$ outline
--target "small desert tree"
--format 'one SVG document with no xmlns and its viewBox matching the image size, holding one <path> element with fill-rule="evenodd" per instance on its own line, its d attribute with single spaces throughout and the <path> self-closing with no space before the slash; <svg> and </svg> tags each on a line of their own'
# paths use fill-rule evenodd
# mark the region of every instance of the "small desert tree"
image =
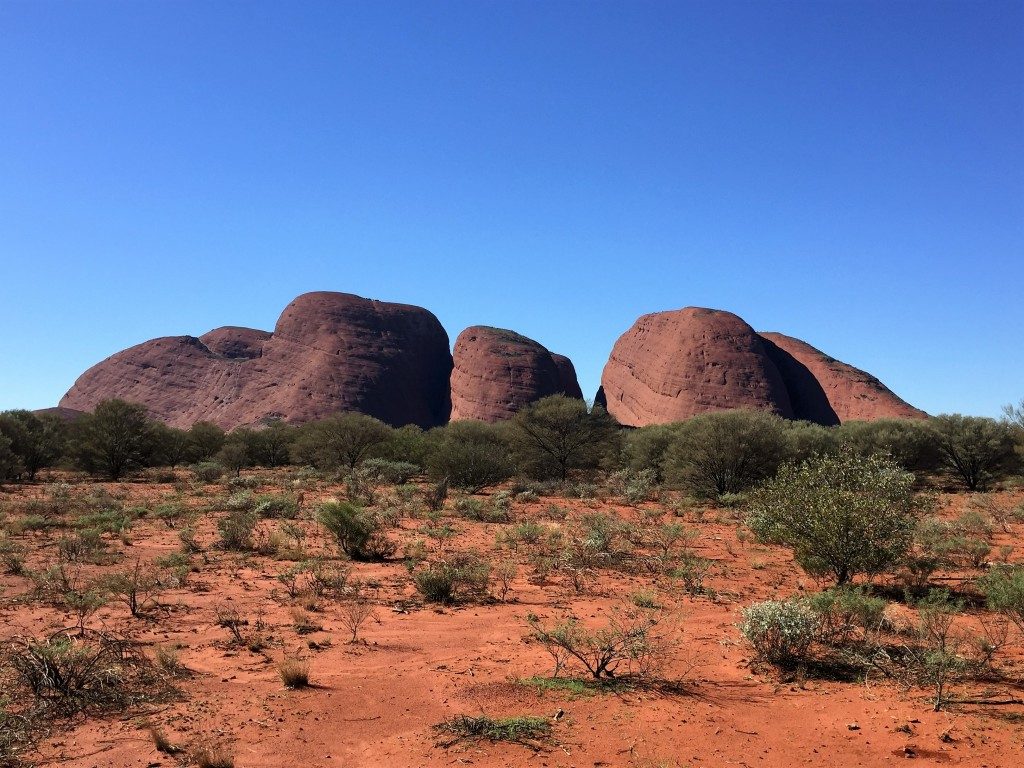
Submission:
<svg viewBox="0 0 1024 768">
<path fill-rule="evenodd" d="M 0 413 L 0 434 L 9 438 L 11 451 L 15 454 L 25 475 L 31 482 L 39 470 L 53 465 L 63 452 L 66 428 L 66 424 L 54 415 L 39 415 L 26 410 L 15 410 Z"/>
<path fill-rule="evenodd" d="M 293 456 L 297 461 L 324 469 L 333 469 L 339 467 L 354 468 L 364 459 L 370 456 L 373 450 L 385 443 L 389 438 L 392 430 L 382 422 L 367 415 L 355 413 L 345 413 L 302 426 L 292 446 Z"/>
<path fill-rule="evenodd" d="M 520 410 L 511 421 L 509 431 L 510 441 L 518 467 L 529 474 L 541 477 L 555 477 L 565 480 L 570 469 L 598 467 L 601 460 L 615 451 L 617 432 L 614 422 L 603 409 L 597 408 L 589 412 L 584 401 L 554 394 L 537 401 Z"/>
<path fill-rule="evenodd" d="M 782 419 L 770 414 L 754 411 L 732 410 L 700 415 L 680 424 L 676 438 L 665 452 L 665 475 L 669 482 L 678 483 L 703 496 L 714 496 L 745 491 L 773 474 L 786 456 L 787 446 Z"/>
<path fill-rule="evenodd" d="M 76 446 L 79 462 L 87 471 L 100 473 L 113 480 L 118 480 L 127 472 L 142 464 L 149 450 L 150 424 L 144 406 L 116 399 L 99 402 L 93 414 L 84 417 L 75 424 Z"/>
<path fill-rule="evenodd" d="M 201 462 L 211 460 L 223 447 L 226 437 L 224 430 L 211 422 L 199 421 L 194 423 L 188 431 L 189 457 L 193 462 Z"/>
<path fill-rule="evenodd" d="M 445 481 L 453 487 L 475 493 L 488 486 L 496 484 L 511 476 L 512 468 L 508 455 L 508 448 L 498 428 L 481 422 L 469 421 L 456 421 L 442 428 L 431 430 L 427 435 L 427 451 L 425 462 L 429 475 L 436 481 Z"/>
<path fill-rule="evenodd" d="M 865 457 L 844 451 L 839 454 L 820 456 L 799 465 L 785 465 L 774 478 L 755 493 L 749 524 L 761 540 L 788 545 L 793 549 L 795 558 L 804 570 L 815 576 L 830 576 L 841 586 L 858 574 L 875 574 L 893 567 L 903 560 L 911 544 L 918 512 L 913 491 L 914 476 L 902 470 L 891 458 L 879 455 Z"/>
<path fill-rule="evenodd" d="M 1002 479 L 1014 469 L 1016 458 L 1013 430 L 1009 424 L 989 418 L 947 414 L 933 418 L 930 423 L 936 437 L 941 463 L 948 472 L 962 481 L 968 490 L 983 490 L 994 480 Z"/>
</svg>

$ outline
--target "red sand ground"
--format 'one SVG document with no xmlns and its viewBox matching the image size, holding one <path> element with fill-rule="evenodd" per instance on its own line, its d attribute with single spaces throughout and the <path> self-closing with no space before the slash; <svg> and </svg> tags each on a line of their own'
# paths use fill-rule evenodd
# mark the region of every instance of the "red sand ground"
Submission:
<svg viewBox="0 0 1024 768">
<path fill-rule="evenodd" d="M 209 561 L 185 588 L 162 592 L 153 620 L 131 619 L 122 604 L 107 605 L 90 623 L 132 633 L 147 646 L 178 644 L 190 675 L 179 682 L 182 701 L 111 717 L 79 721 L 42 742 L 33 758 L 39 765 L 116 768 L 177 765 L 180 759 L 157 752 L 147 729 L 162 725 L 172 742 L 185 745 L 214 738 L 230 742 L 238 768 L 281 766 L 638 766 L 889 766 L 898 760 L 998 767 L 1024 762 L 1024 706 L 961 706 L 934 713 L 923 689 L 904 689 L 891 682 L 844 683 L 815 680 L 783 683 L 772 673 L 751 667 L 751 655 L 736 627 L 741 606 L 817 587 L 797 568 L 787 550 L 739 540 L 736 525 L 714 509 L 699 522 L 689 515 L 686 525 L 700 532 L 695 549 L 718 564 L 709 582 L 719 597 L 688 597 L 667 581 L 603 571 L 582 597 L 554 576 L 544 587 L 529 582 L 530 568 L 522 563 L 507 602 L 441 609 L 419 601 L 402 562 L 353 565 L 352 576 L 379 581 L 377 617 L 361 629 L 366 644 L 348 645 L 338 604 L 327 600 L 314 616 L 324 629 L 302 636 L 292 627 L 291 604 L 276 577 L 292 563 L 217 551 L 215 521 L 209 514 L 198 527 Z M 555 620 L 570 610 L 583 620 L 598 619 L 629 592 L 653 586 L 667 612 L 677 616 L 681 641 L 666 676 L 682 682 L 681 692 L 638 691 L 581 696 L 559 691 L 538 692 L 514 680 L 552 672 L 549 657 L 528 637 L 527 614 Z M 434 725 L 457 714 L 555 716 L 553 743 L 538 753 L 524 746 L 483 742 L 440 747 Z M 44 634 L 75 622 L 52 607 L 19 600 L 30 589 L 27 578 L 0 576 L 0 639 Z M 262 611 L 273 641 L 261 654 L 229 646 L 227 631 L 215 623 L 215 606 L 227 603 L 252 620 Z M 145 561 L 178 549 L 177 532 L 157 520 L 141 519 L 132 528 L 124 562 Z M 539 518 L 552 502 L 576 512 L 598 507 L 631 519 L 641 512 L 617 503 L 543 498 L 535 503 L 513 505 L 515 519 Z M 451 520 L 460 532 L 446 547 L 492 552 L 499 525 Z M 310 660 L 312 689 L 284 689 L 275 665 L 287 653 L 299 653 Z M 129 506 L 158 500 L 173 492 L 170 485 L 112 484 L 104 486 Z M 37 569 L 54 555 L 54 538 L 32 533 L 17 537 L 31 547 L 28 565 Z M 1019 682 L 1024 642 L 1018 633 L 1001 663 Z M 14 501 L 44 492 L 41 486 L 5 489 L 0 500 Z M 319 498 L 343 493 L 338 486 L 306 490 L 306 510 Z M 995 542 L 1022 544 L 1024 525 L 1016 524 Z M 1024 493 L 992 494 L 992 502 L 1008 507 L 1021 503 Z M 423 520 L 402 520 L 402 539 L 411 541 Z M 942 498 L 950 515 L 969 502 L 963 495 Z M 1020 684 L 997 686 L 996 694 L 1022 698 Z M 307 522 L 312 550 L 324 544 L 313 523 Z M 207 495 L 188 503 L 202 506 L 224 487 L 209 486 Z M 985 686 L 965 686 L 956 692 L 978 694 Z"/>
</svg>

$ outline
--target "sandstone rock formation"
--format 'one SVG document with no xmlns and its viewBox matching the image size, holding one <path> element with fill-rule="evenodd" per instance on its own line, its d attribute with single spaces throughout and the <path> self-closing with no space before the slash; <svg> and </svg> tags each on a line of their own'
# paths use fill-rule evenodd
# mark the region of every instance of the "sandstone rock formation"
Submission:
<svg viewBox="0 0 1024 768">
<path fill-rule="evenodd" d="M 838 422 L 861 420 L 869 421 L 884 418 L 926 418 L 927 414 L 905 402 L 872 375 L 829 356 L 803 341 L 775 332 L 760 333 L 767 344 L 787 354 L 790 360 L 808 373 L 800 376 L 802 381 L 807 374 L 819 385 L 814 393 L 803 400 L 809 410 L 798 417 L 821 423 L 830 422 L 813 417 L 821 411 L 822 396 Z M 792 383 L 795 379 L 780 365 L 796 409 Z"/>
<path fill-rule="evenodd" d="M 574 366 L 570 358 L 564 355 L 554 353 L 550 353 L 559 371 L 561 392 L 570 398 L 583 399 L 582 391 L 578 382 L 577 374 Z"/>
<path fill-rule="evenodd" d="M 803 342 L 775 333 L 759 334 L 737 316 L 727 312 L 697 308 L 643 315 L 616 343 L 602 374 L 602 384 L 595 400 L 622 424 L 637 426 L 678 421 L 704 412 L 740 408 L 768 411 L 786 417 L 832 426 L 842 421 L 887 418 L 922 418 L 927 415 L 902 401 L 873 376 L 831 358 Z"/>
<path fill-rule="evenodd" d="M 298 296 L 281 314 L 273 334 L 244 328 L 219 328 L 199 338 L 188 336 L 157 338 L 116 354 L 83 373 L 61 401 L 59 406 L 88 411 L 105 398 L 118 397 L 145 405 L 152 416 L 176 427 L 187 427 L 198 420 L 209 420 L 227 429 L 277 418 L 298 423 L 343 411 L 365 412 L 395 426 L 410 423 L 430 428 L 447 422 L 450 409 L 449 378 L 453 366 L 446 333 L 434 315 L 419 307 L 377 301 L 343 293 L 317 292 Z"/>
<path fill-rule="evenodd" d="M 621 423 L 632 426 L 679 421 L 709 411 L 742 408 L 766 410 L 791 419 L 793 412 L 782 376 L 767 354 L 759 337 L 749 325 L 733 313 L 701 308 L 686 309 L 643 315 L 616 342 L 603 372 L 601 382 L 608 412 Z"/>
<path fill-rule="evenodd" d="M 235 326 L 225 326 L 208 332 L 198 338 L 211 352 L 225 357 L 249 359 L 259 357 L 264 343 L 272 337 L 271 333 L 265 331 Z"/>
<path fill-rule="evenodd" d="M 520 409 L 531 402 L 553 394 L 562 394 L 583 399 L 572 362 L 564 356 L 554 355 L 539 343 L 512 331 L 482 326 L 472 326 L 458 336 L 454 348 L 454 366 L 451 377 L 451 420 L 469 419 L 492 422 L 510 418 Z"/>
</svg>

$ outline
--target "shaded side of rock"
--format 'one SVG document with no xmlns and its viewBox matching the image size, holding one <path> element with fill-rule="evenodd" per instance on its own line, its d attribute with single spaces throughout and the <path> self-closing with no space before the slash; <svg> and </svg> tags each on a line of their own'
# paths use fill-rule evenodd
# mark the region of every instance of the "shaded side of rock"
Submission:
<svg viewBox="0 0 1024 768">
<path fill-rule="evenodd" d="M 766 340 L 804 367 L 818 382 L 829 405 L 840 422 L 856 420 L 873 420 L 885 418 L 903 418 L 918 419 L 927 418 L 927 414 L 904 401 L 889 389 L 875 376 L 829 356 L 803 341 L 776 332 L 767 332 L 760 335 Z"/>
</svg>

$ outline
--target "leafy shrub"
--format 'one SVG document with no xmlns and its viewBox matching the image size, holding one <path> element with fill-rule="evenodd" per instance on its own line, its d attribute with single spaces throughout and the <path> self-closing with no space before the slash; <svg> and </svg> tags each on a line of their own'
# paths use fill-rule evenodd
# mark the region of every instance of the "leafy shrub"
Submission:
<svg viewBox="0 0 1024 768">
<path fill-rule="evenodd" d="M 319 507 L 316 518 L 335 538 L 342 551 L 355 560 L 380 560 L 391 556 L 398 547 L 386 535 L 382 521 L 378 515 L 348 502 L 326 502 Z"/>
<path fill-rule="evenodd" d="M 364 461 L 362 467 L 370 476 L 378 482 L 396 485 L 407 483 L 420 472 L 420 466 L 404 461 L 396 461 L 380 458 L 372 458 Z"/>
<path fill-rule="evenodd" d="M 556 663 L 553 676 L 557 677 L 563 666 L 568 663 L 578 663 L 595 680 L 632 677 L 641 680 L 649 679 L 657 673 L 659 665 L 668 659 L 668 636 L 657 631 L 658 622 L 649 612 L 633 609 L 623 611 L 615 608 L 602 628 L 591 629 L 570 616 L 553 626 L 545 627 L 533 615 L 527 619 L 534 638 L 543 645 Z"/>
<path fill-rule="evenodd" d="M 220 519 L 217 524 L 220 535 L 221 545 L 225 550 L 240 551 L 247 551 L 253 548 L 253 536 L 258 520 L 257 515 L 250 510 L 241 509 L 232 511 Z"/>
<path fill-rule="evenodd" d="M 806 601 L 807 606 L 817 618 L 818 626 L 818 639 L 824 644 L 836 646 L 846 645 L 855 639 L 855 634 L 860 631 L 866 638 L 880 630 L 883 624 L 886 601 L 881 598 L 871 596 L 861 589 L 846 587 L 831 589 L 809 596 Z"/>
<path fill-rule="evenodd" d="M 230 510 L 242 510 L 249 511 L 253 510 L 256 504 L 256 498 L 251 490 L 242 490 L 234 493 L 228 498 L 225 504 L 226 508 Z"/>
<path fill-rule="evenodd" d="M 741 410 L 730 410 L 696 416 L 678 425 L 674 439 L 666 450 L 664 472 L 667 481 L 681 486 L 702 497 L 711 497 L 745 491 L 774 474 L 786 455 L 785 427 L 781 418 L 767 413 Z"/>
<path fill-rule="evenodd" d="M 276 518 L 291 519 L 296 517 L 298 513 L 298 505 L 296 499 L 290 496 L 270 494 L 257 496 L 254 500 L 254 511 L 260 518 Z"/>
<path fill-rule="evenodd" d="M 208 461 L 194 464 L 189 468 L 193 476 L 197 481 L 208 484 L 215 483 L 224 475 L 225 471 L 221 465 L 215 462 Z"/>
<path fill-rule="evenodd" d="M 418 590 L 428 601 L 448 604 L 467 600 L 484 598 L 487 594 L 490 577 L 491 565 L 474 552 L 456 553 L 444 560 L 432 563 L 414 574 L 414 582 Z"/>
<path fill-rule="evenodd" d="M 980 585 L 990 609 L 1001 612 L 1014 622 L 1020 630 L 1024 633 L 1024 567 L 999 566 L 995 568 L 980 580 Z"/>
<path fill-rule="evenodd" d="M 780 601 L 772 600 L 754 604 L 743 610 L 740 631 L 760 658 L 780 667 L 790 668 L 809 659 L 810 649 L 818 631 L 818 620 L 813 611 L 801 601 L 795 600 Z"/>
<path fill-rule="evenodd" d="M 480 422 L 468 421 L 456 421 L 442 428 L 431 430 L 427 436 L 428 452 L 425 464 L 430 477 L 438 481 L 446 480 L 453 487 L 461 489 L 469 493 L 476 493 L 487 487 L 501 482 L 511 476 L 512 470 L 508 455 L 508 450 L 497 428 Z"/>
<path fill-rule="evenodd" d="M 917 517 L 913 488 L 914 476 L 901 470 L 891 459 L 879 455 L 864 457 L 844 452 L 837 455 L 821 456 L 797 466 L 787 465 L 755 494 L 749 525 L 763 541 L 786 544 L 793 549 L 795 559 L 808 573 L 816 576 L 831 575 L 842 586 L 858 573 L 879 573 L 900 563 L 910 548 Z"/>
</svg>

